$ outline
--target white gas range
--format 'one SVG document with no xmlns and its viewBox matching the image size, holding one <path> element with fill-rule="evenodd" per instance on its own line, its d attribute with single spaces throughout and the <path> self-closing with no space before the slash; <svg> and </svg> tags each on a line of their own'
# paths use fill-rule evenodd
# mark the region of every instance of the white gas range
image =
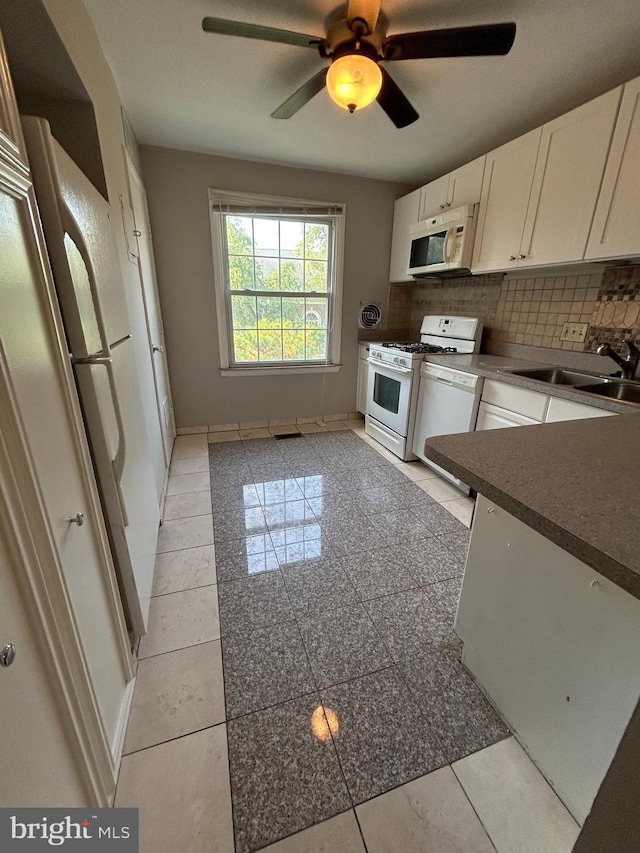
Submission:
<svg viewBox="0 0 640 853">
<path fill-rule="evenodd" d="M 367 404 L 365 426 L 366 433 L 381 443 L 402 460 L 417 459 L 412 449 L 417 406 L 421 364 L 428 353 L 452 353 L 469 354 L 479 352 L 482 332 L 482 321 L 476 318 L 425 315 L 420 332 L 420 341 L 404 343 L 390 342 L 370 344 L 368 361 Z"/>
</svg>

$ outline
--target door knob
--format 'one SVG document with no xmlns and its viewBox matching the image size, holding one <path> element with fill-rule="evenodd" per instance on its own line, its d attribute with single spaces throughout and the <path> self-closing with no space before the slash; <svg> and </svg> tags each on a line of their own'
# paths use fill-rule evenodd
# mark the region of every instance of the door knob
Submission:
<svg viewBox="0 0 640 853">
<path fill-rule="evenodd" d="M 74 517 L 68 519 L 69 523 L 74 523 L 81 527 L 85 522 L 85 516 L 82 512 L 78 512 Z"/>
<path fill-rule="evenodd" d="M 164 347 L 161 345 L 154 345 L 156 344 L 152 345 L 152 351 L 155 353 L 164 353 Z"/>
<path fill-rule="evenodd" d="M 0 665 L 3 667 L 9 667 L 14 662 L 16 654 L 16 650 L 14 644 L 6 644 L 0 652 Z"/>
</svg>

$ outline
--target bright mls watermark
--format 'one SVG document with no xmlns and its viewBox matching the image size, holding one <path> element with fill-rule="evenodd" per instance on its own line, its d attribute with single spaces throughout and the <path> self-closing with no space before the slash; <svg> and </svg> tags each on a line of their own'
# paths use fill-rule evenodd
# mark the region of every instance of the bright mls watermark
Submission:
<svg viewBox="0 0 640 853">
<path fill-rule="evenodd" d="M 0 851 L 8 853 L 37 853 L 54 849 L 82 853 L 138 853 L 138 808 L 67 809 L 57 808 L 0 808 Z"/>
</svg>

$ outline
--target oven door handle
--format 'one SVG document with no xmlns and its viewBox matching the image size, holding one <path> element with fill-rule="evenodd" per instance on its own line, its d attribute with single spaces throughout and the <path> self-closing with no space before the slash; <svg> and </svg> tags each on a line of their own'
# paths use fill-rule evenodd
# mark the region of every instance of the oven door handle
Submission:
<svg viewBox="0 0 640 853">
<path fill-rule="evenodd" d="M 375 367 L 387 369 L 392 372 L 404 374 L 409 374 L 413 373 L 413 368 L 406 368 L 398 365 L 392 364 L 375 359 L 369 358 L 367 360 L 368 364 L 372 365 Z"/>
</svg>

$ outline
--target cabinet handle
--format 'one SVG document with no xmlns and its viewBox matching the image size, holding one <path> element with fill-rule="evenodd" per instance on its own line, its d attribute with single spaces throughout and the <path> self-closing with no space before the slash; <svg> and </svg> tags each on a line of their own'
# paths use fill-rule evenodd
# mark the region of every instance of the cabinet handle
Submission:
<svg viewBox="0 0 640 853">
<path fill-rule="evenodd" d="M 511 261 L 512 261 L 516 260 L 516 256 L 514 255 L 509 255 L 508 259 Z"/>
<path fill-rule="evenodd" d="M 445 204 L 440 204 L 439 207 L 439 209 L 443 210 L 445 208 Z"/>
<path fill-rule="evenodd" d="M 523 259 L 527 257 L 526 254 L 519 254 L 518 257 L 519 259 Z"/>
<path fill-rule="evenodd" d="M 80 527 L 84 525 L 85 521 L 85 517 L 82 512 L 78 512 L 75 517 L 67 519 L 70 523 L 75 523 Z"/>
<path fill-rule="evenodd" d="M 445 205 L 446 208 L 449 208 L 451 205 L 450 201 L 449 203 L 448 201 Z"/>
<path fill-rule="evenodd" d="M 0 666 L 5 667 L 11 666 L 15 659 L 16 655 L 16 649 L 13 644 L 9 643 L 4 646 L 0 652 Z"/>
</svg>

